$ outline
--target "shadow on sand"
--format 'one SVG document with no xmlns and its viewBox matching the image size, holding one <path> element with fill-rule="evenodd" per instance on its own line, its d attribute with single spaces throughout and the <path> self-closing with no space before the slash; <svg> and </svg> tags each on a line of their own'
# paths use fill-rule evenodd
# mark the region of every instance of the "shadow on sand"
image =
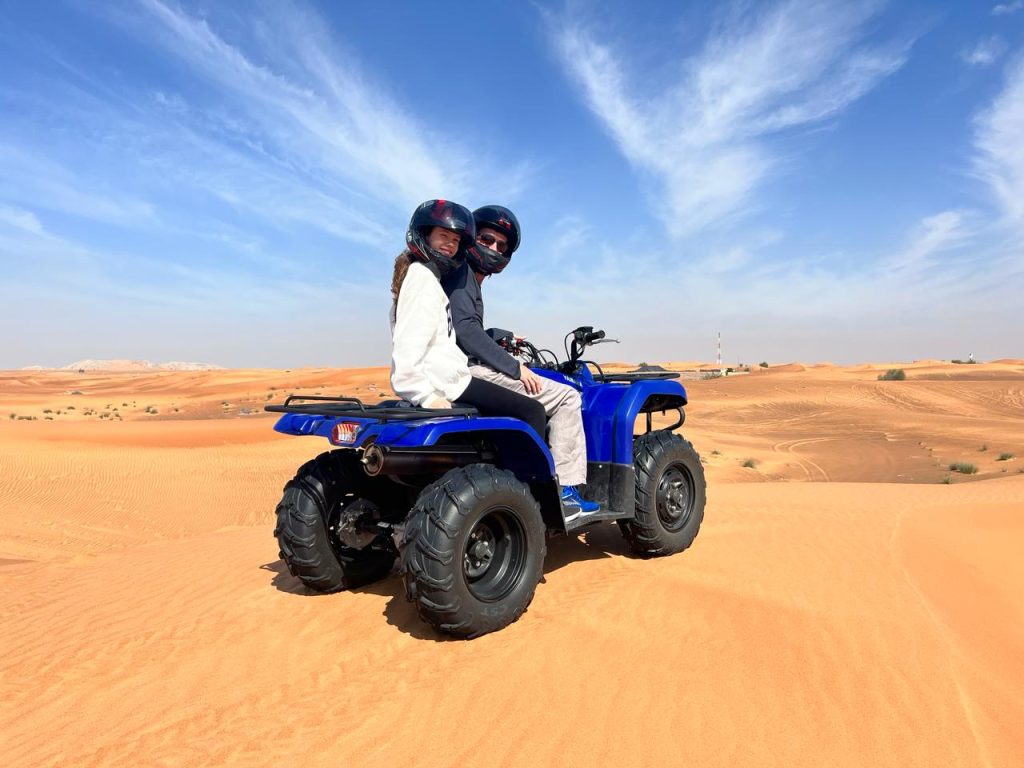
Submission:
<svg viewBox="0 0 1024 768">
<path fill-rule="evenodd" d="M 576 562 L 604 558 L 629 555 L 629 549 L 615 524 L 600 523 L 579 533 L 549 538 L 547 542 L 547 552 L 540 584 L 544 585 L 546 575 Z M 387 577 L 375 583 L 355 588 L 349 591 L 381 596 L 388 599 L 383 612 L 386 621 L 400 631 L 417 639 L 438 642 L 449 642 L 459 640 L 437 631 L 420 619 L 413 604 L 406 599 L 404 585 L 398 573 L 393 570 Z M 260 566 L 262 570 L 272 573 L 271 585 L 282 592 L 304 596 L 325 596 L 306 587 L 296 578 L 290 575 L 284 561 L 277 560 Z"/>
</svg>

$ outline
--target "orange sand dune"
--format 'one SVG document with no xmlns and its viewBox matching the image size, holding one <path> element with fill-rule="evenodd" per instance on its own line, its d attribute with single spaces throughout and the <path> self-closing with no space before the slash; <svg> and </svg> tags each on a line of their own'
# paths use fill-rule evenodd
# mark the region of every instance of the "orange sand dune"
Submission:
<svg viewBox="0 0 1024 768">
<path fill-rule="evenodd" d="M 931 362 L 863 367 L 779 366 L 757 375 L 685 382 L 691 401 L 683 430 L 705 459 L 710 499 L 701 533 L 691 550 L 666 559 L 633 558 L 613 524 L 550 541 L 544 581 L 524 618 L 502 631 L 470 642 L 448 641 L 418 620 L 395 575 L 367 588 L 328 596 L 310 595 L 283 569 L 271 531 L 280 488 L 300 463 L 328 447 L 324 440 L 278 436 L 262 406 L 294 392 L 390 397 L 384 368 L 114 373 L 0 372 L 0 752 L 10 766 L 221 765 L 370 765 L 1019 766 L 1024 752 L 1024 561 L 1024 373 L 1015 361 L 964 366 Z M 887 366 L 906 369 L 906 381 L 877 381 Z M 949 469 L 974 464 L 974 475 Z"/>
</svg>

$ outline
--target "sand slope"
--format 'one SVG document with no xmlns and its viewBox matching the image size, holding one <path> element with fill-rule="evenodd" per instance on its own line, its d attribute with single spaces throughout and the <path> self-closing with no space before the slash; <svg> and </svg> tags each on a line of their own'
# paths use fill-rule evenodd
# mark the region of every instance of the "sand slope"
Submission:
<svg viewBox="0 0 1024 768">
<path fill-rule="evenodd" d="M 366 589 L 329 596 L 310 595 L 284 571 L 270 530 L 280 487 L 302 461 L 327 447 L 324 441 L 276 436 L 270 417 L 237 414 L 292 386 L 375 394 L 387 378 L 383 371 L 231 371 L 62 378 L 57 374 L 0 374 L 0 410 L 38 418 L 0 421 L 0 749 L 6 765 L 374 765 L 1017 766 L 1024 754 L 1024 565 L 1024 473 L 1023 374 L 1008 362 L 967 381 L 931 362 L 927 374 L 948 373 L 948 378 L 877 382 L 877 370 L 814 367 L 687 384 L 691 400 L 685 432 L 708 461 L 709 507 L 694 548 L 670 559 L 631 558 L 614 525 L 551 541 L 544 582 L 524 618 L 502 632 L 470 642 L 448 641 L 419 622 L 395 575 Z M 66 412 L 46 422 L 41 411 L 65 408 L 72 388 L 100 408 L 117 401 L 122 421 Z M 979 467 L 976 476 L 948 472 L 947 464 L 967 457 Z"/>
</svg>

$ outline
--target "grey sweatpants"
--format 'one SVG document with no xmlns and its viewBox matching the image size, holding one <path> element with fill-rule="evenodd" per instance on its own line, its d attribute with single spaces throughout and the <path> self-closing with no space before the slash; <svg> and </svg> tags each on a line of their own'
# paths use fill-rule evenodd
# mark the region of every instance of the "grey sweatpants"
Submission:
<svg viewBox="0 0 1024 768">
<path fill-rule="evenodd" d="M 469 367 L 472 376 L 491 382 L 538 401 L 543 405 L 549 420 L 549 443 L 560 485 L 580 485 L 585 483 L 587 478 L 587 455 L 581 410 L 582 404 L 580 395 L 573 387 L 542 378 L 543 386 L 538 394 L 529 394 L 521 382 L 486 366 L 474 365 Z"/>
</svg>

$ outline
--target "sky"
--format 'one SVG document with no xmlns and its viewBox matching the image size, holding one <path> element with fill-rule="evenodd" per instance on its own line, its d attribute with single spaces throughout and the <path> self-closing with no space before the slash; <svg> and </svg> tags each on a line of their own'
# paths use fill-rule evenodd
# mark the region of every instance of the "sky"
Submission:
<svg viewBox="0 0 1024 768">
<path fill-rule="evenodd" d="M 718 333 L 727 364 L 1024 358 L 1024 0 L 936 2 L 619 2 L 252 2 L 0 0 L 0 368 L 65 365 L 84 358 L 192 361 L 238 368 L 388 365 L 391 270 L 416 204 L 441 197 L 467 205 L 506 204 L 521 220 L 523 241 L 505 272 L 485 281 L 486 321 L 559 351 L 564 333 L 582 324 L 602 328 L 621 344 L 594 348 L 593 359 L 642 362 L 715 359 Z"/>
</svg>

